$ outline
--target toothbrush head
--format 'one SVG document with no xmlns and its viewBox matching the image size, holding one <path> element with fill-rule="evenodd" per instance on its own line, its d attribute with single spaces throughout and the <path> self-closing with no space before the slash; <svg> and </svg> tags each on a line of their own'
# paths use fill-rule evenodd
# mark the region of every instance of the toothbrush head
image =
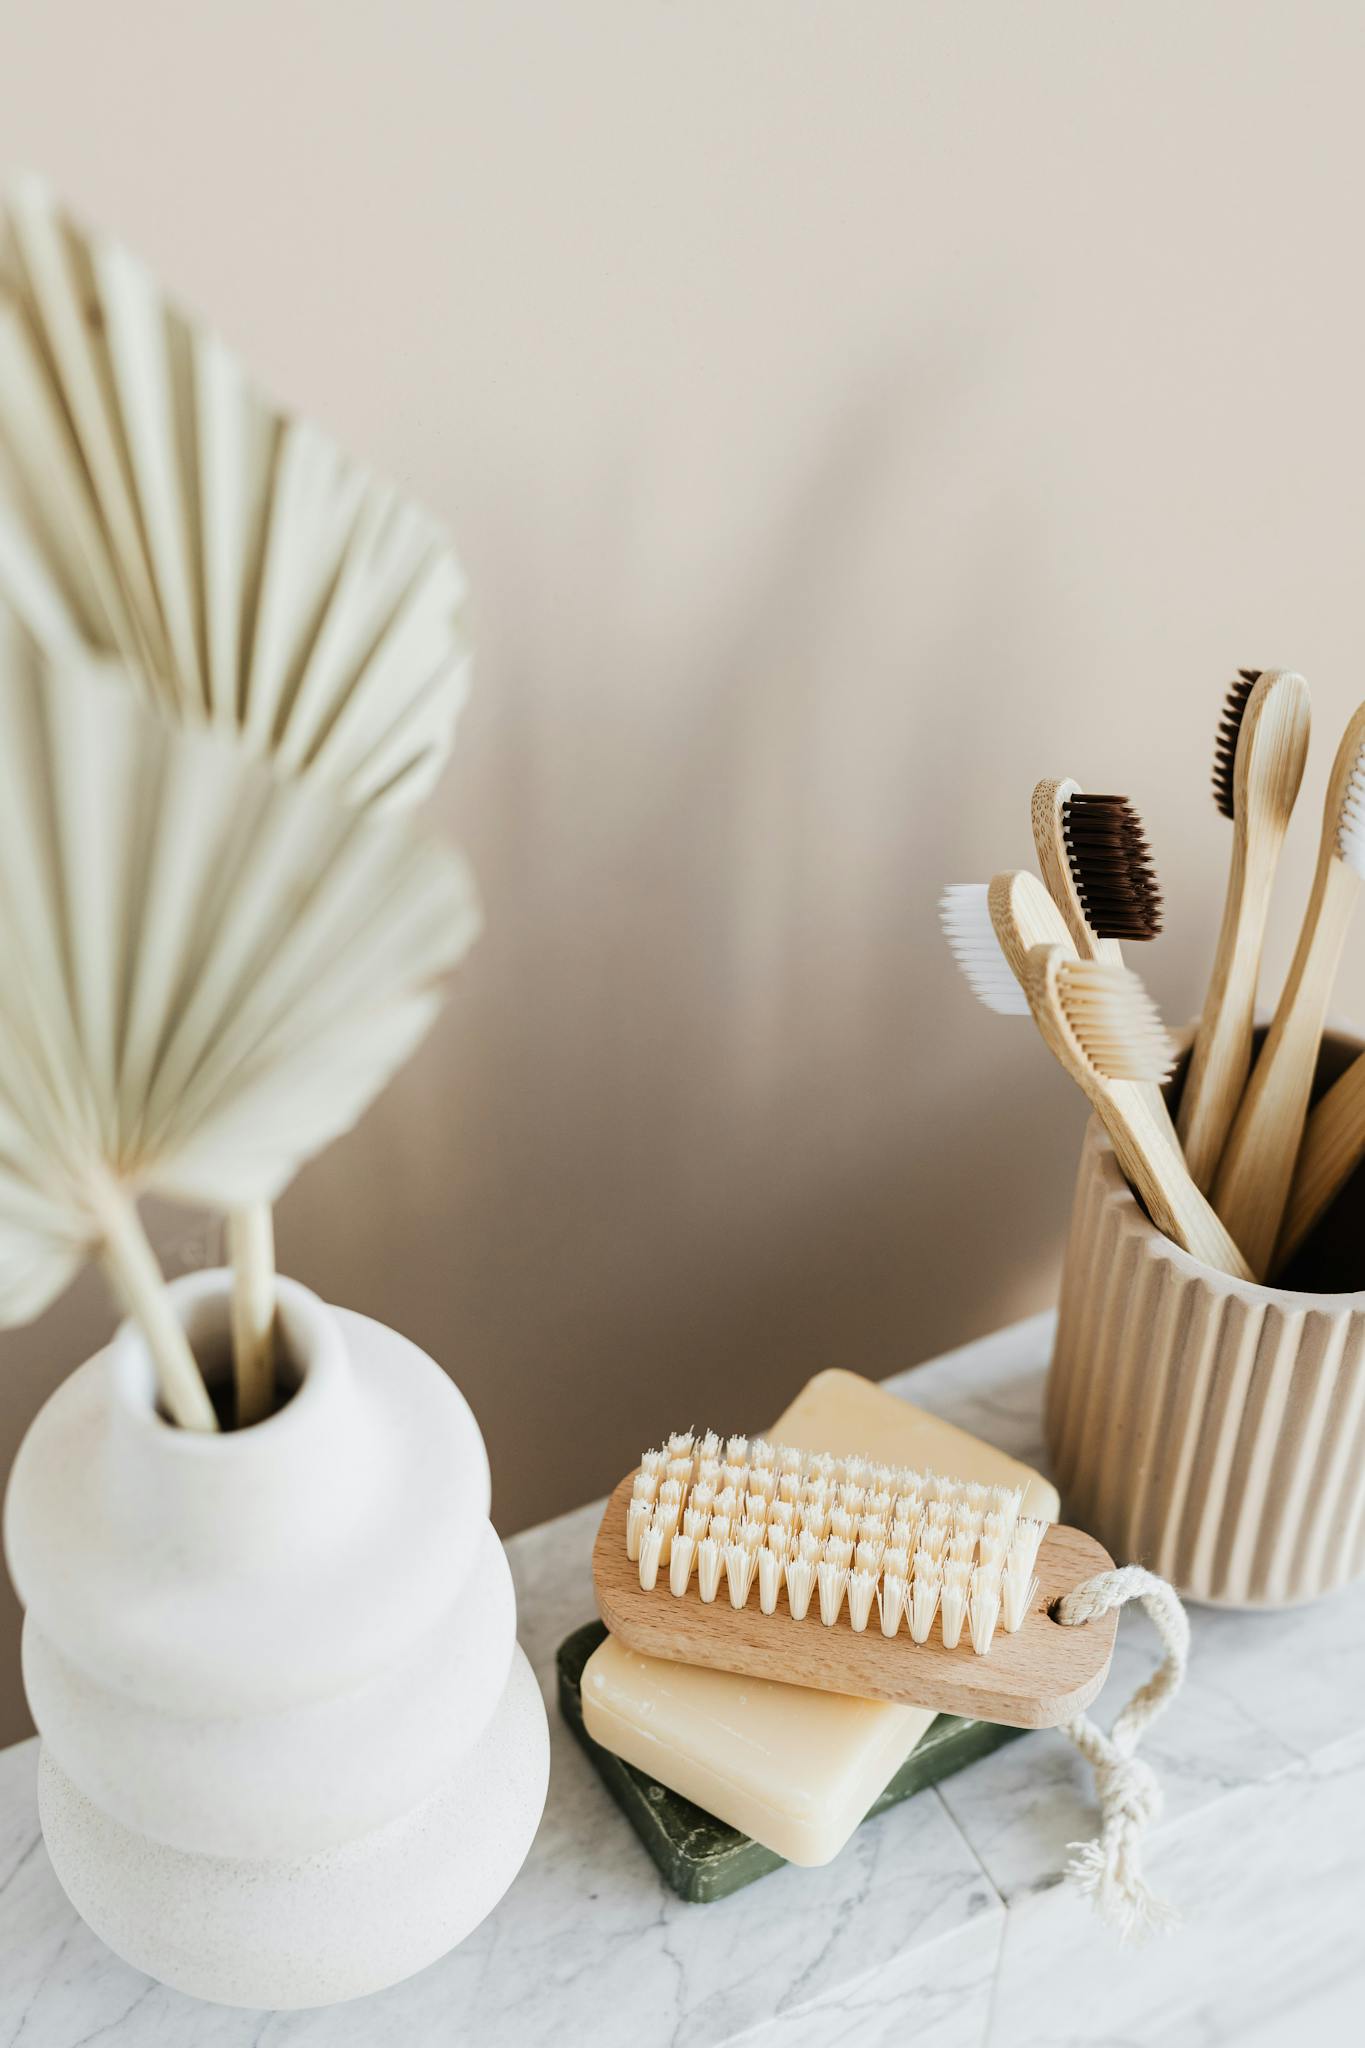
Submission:
<svg viewBox="0 0 1365 2048">
<path fill-rule="evenodd" d="M 1220 813 L 1230 822 L 1235 819 L 1235 769 L 1238 740 L 1250 697 L 1263 671 L 1256 669 L 1242 668 L 1228 689 L 1216 736 L 1212 783 L 1215 802 Z"/>
<path fill-rule="evenodd" d="M 1122 795 L 1075 792 L 1065 798 L 1062 808 L 1063 833 L 1072 877 L 1087 924 L 1099 938 L 1146 941 L 1155 937 L 1161 928 L 1161 896 L 1143 826 L 1131 804 Z"/>
<path fill-rule="evenodd" d="M 1365 741 L 1363 741 L 1345 775 L 1343 792 L 1339 808 L 1336 839 L 1339 857 L 1360 879 L 1365 879 Z"/>
<path fill-rule="evenodd" d="M 1075 1040 L 1089 1065 L 1105 1080 L 1158 1083 L 1174 1068 L 1175 1052 L 1156 1007 L 1139 977 L 1120 965 L 1060 957 L 1051 964 L 1060 1008 Z"/>
<path fill-rule="evenodd" d="M 1002 949 L 992 921 L 987 884 L 955 884 L 946 886 L 939 906 L 941 924 L 955 958 L 973 992 L 990 1009 L 1000 1015 L 1027 1015 L 1029 1003 Z"/>
</svg>

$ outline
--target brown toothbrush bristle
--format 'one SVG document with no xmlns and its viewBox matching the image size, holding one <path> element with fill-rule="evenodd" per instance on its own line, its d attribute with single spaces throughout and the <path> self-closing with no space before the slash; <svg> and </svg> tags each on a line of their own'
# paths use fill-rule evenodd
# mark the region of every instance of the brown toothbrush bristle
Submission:
<svg viewBox="0 0 1365 2048">
<path fill-rule="evenodd" d="M 1228 689 L 1216 737 L 1212 785 L 1217 809 L 1231 822 L 1235 815 L 1235 767 L 1238 738 L 1249 698 L 1263 671 L 1243 668 Z"/>
<path fill-rule="evenodd" d="M 1063 831 L 1071 872 L 1086 922 L 1098 937 L 1143 941 L 1153 939 L 1161 929 L 1161 897 L 1143 825 L 1128 800 L 1120 795 L 1078 792 L 1067 798 L 1063 806 Z"/>
</svg>

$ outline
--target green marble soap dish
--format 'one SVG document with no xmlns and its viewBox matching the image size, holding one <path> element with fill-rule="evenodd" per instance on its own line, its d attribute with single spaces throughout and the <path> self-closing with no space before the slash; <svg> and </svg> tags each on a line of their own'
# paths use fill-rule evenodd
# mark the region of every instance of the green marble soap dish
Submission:
<svg viewBox="0 0 1365 2048">
<path fill-rule="evenodd" d="M 784 1859 L 602 1748 L 585 1731 L 581 1707 L 581 1675 L 588 1659 L 607 1634 L 600 1620 L 576 1629 L 559 1647 L 557 1659 L 559 1701 L 562 1713 L 670 1887 L 684 1900 L 702 1904 L 725 1898 L 783 1865 Z M 872 1818 L 1014 1739 L 1022 1731 L 944 1714 L 936 1718 L 865 1817 Z"/>
</svg>

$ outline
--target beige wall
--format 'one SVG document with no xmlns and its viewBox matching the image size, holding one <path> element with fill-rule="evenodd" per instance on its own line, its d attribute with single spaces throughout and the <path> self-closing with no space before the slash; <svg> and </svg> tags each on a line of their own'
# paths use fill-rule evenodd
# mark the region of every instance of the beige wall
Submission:
<svg viewBox="0 0 1365 2048">
<path fill-rule="evenodd" d="M 1173 1017 L 1195 1006 L 1214 927 L 1228 836 L 1205 794 L 1218 696 L 1232 663 L 1294 662 L 1312 678 L 1320 722 L 1308 789 L 1313 808 L 1362 670 L 1362 11 L 1353 7 L 803 4 L 803 0 L 621 0 L 79 6 L 7 7 L 0 67 L 0 146 L 125 233 L 287 393 L 450 517 L 475 588 L 479 686 L 439 808 L 474 851 L 490 923 L 435 1037 L 360 1130 L 303 1175 L 279 1217 L 283 1264 L 304 1282 L 404 1328 L 450 1366 L 486 1427 L 504 1531 L 604 1488 L 643 1439 L 680 1420 L 761 1423 L 813 1369 L 836 1362 L 878 1376 L 1050 1300 L 1082 1112 L 1030 1034 L 974 1008 L 944 957 L 933 908 L 941 883 L 1028 859 L 1027 792 L 1043 772 L 1132 792 L 1148 821 L 1170 904 L 1149 977 Z M 33 1330 L 0 1337 L 0 1468 L 44 1393 L 109 1327 L 91 1280 Z M 15 1623 L 0 1641 L 0 1738 L 21 1732 Z M 1282 966 L 1311 854 L 1303 817 L 1272 951 Z M 1365 927 L 1343 980 L 1342 1007 L 1365 1010 Z M 191 1226 L 158 1226 L 170 1263 L 201 1255 Z"/>
</svg>

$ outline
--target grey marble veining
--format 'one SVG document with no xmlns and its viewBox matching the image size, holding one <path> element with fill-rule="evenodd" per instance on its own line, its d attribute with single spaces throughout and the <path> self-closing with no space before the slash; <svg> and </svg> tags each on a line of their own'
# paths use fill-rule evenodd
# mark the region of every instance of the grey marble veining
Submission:
<svg viewBox="0 0 1365 2048">
<path fill-rule="evenodd" d="M 598 1510 L 589 1506 L 510 1542 L 522 1636 L 551 1705 L 553 1757 L 549 1808 L 528 1865 L 499 1909 L 459 1950 L 406 1984 L 341 2009 L 268 2015 L 193 2004 L 118 1963 L 72 1913 L 46 1864 L 34 1810 L 35 1743 L 0 1753 L 0 2048 L 464 2048 L 706 2048 L 737 2041 L 749 2048 L 876 2048 L 913 2039 L 918 2048 L 1066 2048 L 1067 2043 L 1257 2048 L 1351 2034 L 1365 1986 L 1365 1588 L 1287 1617 L 1195 1613 L 1193 1662 L 1185 1691 L 1146 1744 L 1167 1794 L 1148 1860 L 1158 1881 L 1185 1912 L 1184 1927 L 1154 1949 L 1124 1952 L 1058 1877 L 1071 1843 L 1095 1829 L 1089 1772 L 1059 1734 L 1032 1735 L 867 1826 L 826 1870 L 785 1869 L 717 1906 L 690 1907 L 671 1896 L 560 1721 L 552 1699 L 553 1649 L 593 1609 L 587 1562 Z M 900 1393 L 1041 1464 L 1040 1398 L 1051 1320 L 1039 1317 L 890 1383 Z M 1103 1719 L 1152 1668 L 1157 1648 L 1144 1620 L 1124 1618 L 1112 1680 L 1096 1711 Z"/>
</svg>

